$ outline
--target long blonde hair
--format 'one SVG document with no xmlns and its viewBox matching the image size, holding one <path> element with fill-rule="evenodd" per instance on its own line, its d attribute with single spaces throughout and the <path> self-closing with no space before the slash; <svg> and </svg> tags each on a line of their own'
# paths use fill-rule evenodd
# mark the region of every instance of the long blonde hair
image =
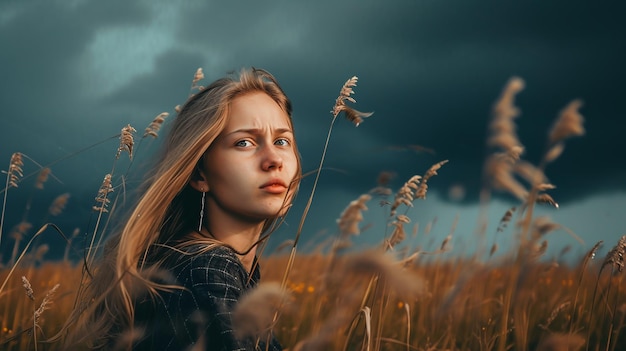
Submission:
<svg viewBox="0 0 626 351">
<path fill-rule="evenodd" d="M 163 261 L 154 262 L 149 260 L 150 252 L 156 247 L 169 247 L 175 250 L 178 243 L 198 226 L 199 214 L 201 205 L 200 194 L 190 186 L 189 182 L 205 152 L 222 131 L 226 124 L 231 103 L 237 97 L 250 92 L 261 91 L 271 97 L 289 116 L 289 124 L 293 129 L 291 103 L 273 76 L 264 69 L 241 69 L 238 76 L 229 76 L 218 80 L 188 99 L 174 120 L 154 169 L 144 183 L 142 194 L 121 230 L 108 241 L 101 261 L 89 286 L 85 297 L 80 299 L 86 303 L 78 307 L 78 320 L 68 340 L 81 342 L 88 341 L 91 346 L 99 347 L 121 329 L 131 328 L 134 317 L 134 297 L 138 286 L 153 294 L 159 289 L 168 288 L 149 279 L 145 273 Z M 290 187 L 291 195 L 297 189 L 301 176 L 300 158 L 297 150 L 298 173 Z M 213 239 L 195 237 L 192 241 L 209 246 L 221 244 Z M 267 230 L 275 219 L 266 221 L 263 231 Z M 286 201 L 292 201 L 292 195 Z"/>
</svg>

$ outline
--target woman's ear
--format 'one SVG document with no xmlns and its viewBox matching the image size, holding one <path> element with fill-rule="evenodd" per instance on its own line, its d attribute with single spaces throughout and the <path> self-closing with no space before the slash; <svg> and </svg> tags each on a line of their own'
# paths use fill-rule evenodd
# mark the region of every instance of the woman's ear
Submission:
<svg viewBox="0 0 626 351">
<path fill-rule="evenodd" d="M 200 168 L 199 166 L 195 167 L 190 179 L 189 184 L 196 190 L 200 192 L 208 192 L 209 190 L 208 182 L 204 173 Z"/>
</svg>

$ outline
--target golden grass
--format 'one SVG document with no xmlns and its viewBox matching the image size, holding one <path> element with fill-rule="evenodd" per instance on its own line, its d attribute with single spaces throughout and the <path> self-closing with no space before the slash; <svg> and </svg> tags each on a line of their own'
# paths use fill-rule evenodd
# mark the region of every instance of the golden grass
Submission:
<svg viewBox="0 0 626 351">
<path fill-rule="evenodd" d="M 403 266 L 380 261 L 383 257 L 373 252 L 342 255 L 332 260 L 325 254 L 299 254 L 295 259 L 287 286 L 290 308 L 283 310 L 274 330 L 285 347 L 292 347 L 305 341 L 312 345 L 327 345 L 335 351 L 347 346 L 348 350 L 359 349 L 364 341 L 381 343 L 380 349 L 406 350 L 492 350 L 500 337 L 498 328 L 503 314 L 503 295 L 507 288 L 507 276 L 516 273 L 514 303 L 511 308 L 514 318 L 506 337 L 507 345 L 517 344 L 516 339 L 523 336 L 525 349 L 534 349 L 543 343 L 548 345 L 571 334 L 571 341 L 589 340 L 592 345 L 604 345 L 609 341 L 608 329 L 619 330 L 623 327 L 625 295 L 618 293 L 626 288 L 624 281 L 617 276 L 607 274 L 599 275 L 600 262 L 590 266 L 583 262 L 577 266 L 563 266 L 537 261 L 520 268 L 513 261 L 488 264 L 474 260 L 416 259 Z M 44 343 L 45 337 L 56 334 L 73 306 L 75 294 L 81 280 L 82 266 L 65 263 L 47 262 L 38 267 L 21 267 L 14 272 L 0 298 L 0 348 L 4 350 L 33 350 L 33 313 L 56 284 L 61 284 L 38 327 L 39 349 L 60 350 L 60 345 Z M 370 306 L 370 336 L 366 337 L 364 314 L 361 299 L 368 287 L 368 277 L 373 274 L 379 276 L 387 288 L 386 303 L 380 307 L 383 297 L 379 294 Z M 263 259 L 261 265 L 264 284 L 280 283 L 289 256 L 273 255 Z M 618 334 L 612 338 L 617 350 L 626 345 L 626 337 Z M 21 279 L 26 276 L 32 287 L 33 301 L 29 297 Z M 351 338 L 346 339 L 352 319 L 357 324 Z M 605 265 L 610 268 L 613 264 L 612 253 Z M 277 292 L 272 289 L 265 296 L 276 296 Z M 600 291 L 594 296 L 596 280 Z M 5 279 L 7 272 L 2 271 L 0 279 Z"/>
<path fill-rule="evenodd" d="M 46 344 L 45 339 L 57 333 L 60 327 L 65 321 L 74 305 L 74 299 L 82 272 L 80 267 L 61 262 L 47 262 L 38 267 L 28 266 L 17 268 L 8 280 L 7 289 L 0 294 L 0 314 L 2 318 L 0 328 L 0 350 L 33 350 L 37 344 L 39 350 L 60 350 L 60 344 Z M 8 272 L 4 269 L 0 275 L 0 279 L 4 280 L 7 276 Z M 36 324 L 36 334 L 33 334 L 33 329 Z"/>
<path fill-rule="evenodd" d="M 408 297 L 397 296 L 401 291 L 394 290 L 378 323 L 383 326 L 381 335 L 373 335 L 385 344 L 406 345 L 406 338 L 411 349 L 493 350 L 495 340 L 500 338 L 498 329 L 503 313 L 502 295 L 506 290 L 506 277 L 520 268 L 511 263 L 488 265 L 475 261 L 444 261 L 434 260 L 430 262 L 412 262 L 405 272 L 400 270 L 406 284 L 419 281 L 425 290 Z M 515 283 L 515 303 L 512 309 L 516 317 L 506 338 L 508 345 L 514 345 L 516 336 L 525 337 L 524 349 L 533 349 L 552 334 L 570 334 L 579 340 L 589 324 L 591 305 L 604 305 L 599 301 L 591 302 L 595 281 L 590 276 L 597 273 L 598 265 L 584 269 L 587 279 L 581 281 L 577 278 L 584 272 L 582 267 L 556 267 L 549 263 L 536 262 L 524 268 Z M 314 335 L 332 320 L 338 309 L 346 308 L 345 304 L 354 304 L 349 308 L 355 316 L 361 311 L 358 301 L 346 298 L 346 289 L 363 292 L 367 289 L 363 280 L 353 276 L 342 276 L 340 283 L 322 284 L 328 257 L 324 255 L 306 255 L 297 258 L 289 285 L 297 309 L 294 315 L 283 315 L 276 329 L 285 346 L 292 346 L 304 337 Z M 590 339 L 594 345 L 602 345 L 606 342 L 607 312 L 604 308 L 601 316 L 593 317 L 592 323 L 597 326 L 591 331 Z M 348 326 L 343 325 L 333 336 L 331 349 L 340 349 L 346 341 L 355 350 L 363 339 L 363 330 L 354 334 L 351 341 L 345 339 Z M 285 257 L 271 257 L 262 265 L 265 282 L 277 279 L 276 271 L 281 271 Z M 350 256 L 334 262 L 333 271 L 344 272 Z M 320 319 L 307 318 L 322 300 Z M 612 294 L 610 299 L 617 299 L 617 306 L 625 305 L 626 298 Z M 616 278 L 604 276 L 599 284 L 605 286 Z M 411 306 L 408 320 L 405 305 Z M 572 306 L 574 299 L 578 300 L 577 306 Z M 406 328 L 410 322 L 410 335 Z M 397 345 L 392 349 L 403 349 Z M 578 309 L 576 316 L 573 307 Z"/>
</svg>

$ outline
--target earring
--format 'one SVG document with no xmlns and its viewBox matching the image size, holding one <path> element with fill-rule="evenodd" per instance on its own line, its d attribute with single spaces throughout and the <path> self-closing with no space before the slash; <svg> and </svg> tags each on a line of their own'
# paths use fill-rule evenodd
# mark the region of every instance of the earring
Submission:
<svg viewBox="0 0 626 351">
<path fill-rule="evenodd" d="M 204 212 L 205 204 L 205 200 L 206 192 L 202 191 L 201 203 L 200 218 L 198 230 L 200 232 L 202 228 L 203 222 Z"/>
</svg>

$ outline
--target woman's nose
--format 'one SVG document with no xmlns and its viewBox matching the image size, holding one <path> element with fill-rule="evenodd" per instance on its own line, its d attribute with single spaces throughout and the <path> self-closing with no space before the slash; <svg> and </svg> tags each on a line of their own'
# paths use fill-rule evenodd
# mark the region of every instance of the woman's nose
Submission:
<svg viewBox="0 0 626 351">
<path fill-rule="evenodd" d="M 283 160 L 281 156 L 277 150 L 272 145 L 265 148 L 263 156 L 262 164 L 262 168 L 264 171 L 268 171 L 276 169 L 281 169 L 283 165 Z"/>
</svg>

